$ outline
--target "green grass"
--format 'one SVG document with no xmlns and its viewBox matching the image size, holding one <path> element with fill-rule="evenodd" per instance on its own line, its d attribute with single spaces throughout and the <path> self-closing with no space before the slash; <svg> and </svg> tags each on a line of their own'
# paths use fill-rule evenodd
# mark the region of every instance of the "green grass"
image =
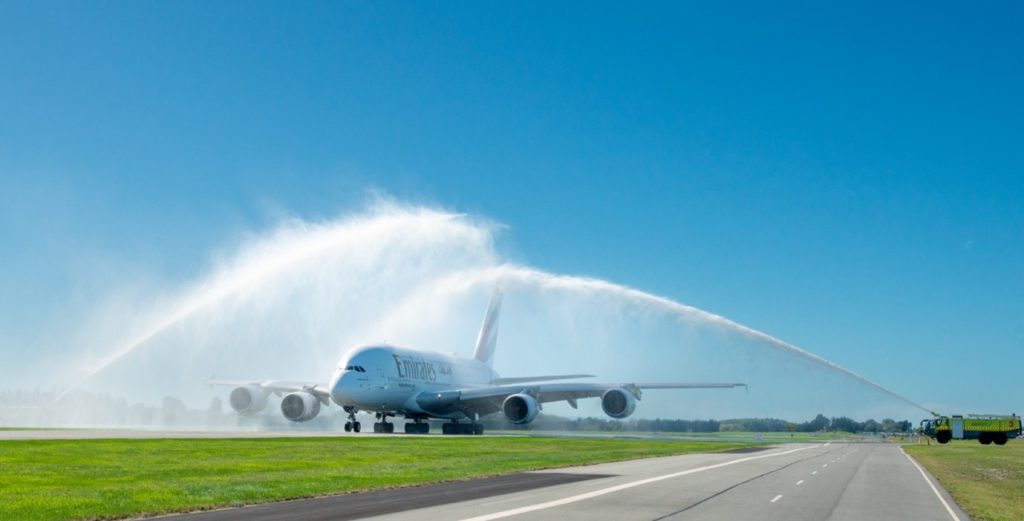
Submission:
<svg viewBox="0 0 1024 521">
<path fill-rule="evenodd" d="M 859 440 L 871 439 L 881 441 L 880 437 L 863 436 L 844 432 L 816 432 L 812 433 L 796 432 L 792 433 L 772 432 L 765 432 L 761 433 L 741 431 L 722 431 L 711 433 L 660 433 L 668 435 L 676 435 L 682 438 L 690 437 L 701 438 L 715 438 L 741 440 L 752 440 L 760 433 L 762 441 L 776 443 L 830 441 L 843 440 Z"/>
<path fill-rule="evenodd" d="M 883 437 L 842 432 L 819 432 L 809 433 L 799 432 L 791 433 L 773 432 L 725 431 L 705 433 L 620 431 L 580 431 L 538 430 L 534 431 L 522 430 L 490 430 L 491 434 L 503 434 L 512 436 L 523 435 L 531 436 L 536 435 L 586 437 L 605 438 L 625 438 L 641 436 L 647 437 L 652 436 L 663 438 L 723 441 L 744 442 L 756 442 L 755 437 L 760 433 L 762 442 L 769 443 L 794 443 L 817 442 L 845 440 L 850 441 L 883 441 Z"/>
<path fill-rule="evenodd" d="M 0 441 L 0 520 L 111 518 L 192 510 L 371 489 L 388 488 L 538 469 L 687 453 L 718 451 L 751 445 L 747 443 L 522 437 L 376 437 L 233 439 L 74 440 Z"/>
<path fill-rule="evenodd" d="M 1011 441 L 1005 446 L 981 445 L 976 441 L 954 441 L 946 445 L 938 445 L 933 440 L 932 445 L 905 446 L 905 450 L 930 471 L 952 495 L 957 502 L 975 521 L 1024 520 L 1024 441 Z"/>
<path fill-rule="evenodd" d="M 45 431 L 68 430 L 77 430 L 75 429 L 60 428 L 48 427 L 29 427 L 9 426 L 4 427 L 0 427 L 0 431 Z"/>
</svg>

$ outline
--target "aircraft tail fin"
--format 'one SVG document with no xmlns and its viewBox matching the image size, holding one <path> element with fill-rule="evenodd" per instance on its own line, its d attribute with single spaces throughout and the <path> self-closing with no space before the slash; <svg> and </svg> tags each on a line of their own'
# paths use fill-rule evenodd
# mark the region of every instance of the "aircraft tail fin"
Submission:
<svg viewBox="0 0 1024 521">
<path fill-rule="evenodd" d="M 485 363 L 489 366 L 492 364 L 496 344 L 502 295 L 500 288 L 496 287 L 492 296 L 482 325 L 479 333 L 473 357 L 475 359 Z"/>
</svg>

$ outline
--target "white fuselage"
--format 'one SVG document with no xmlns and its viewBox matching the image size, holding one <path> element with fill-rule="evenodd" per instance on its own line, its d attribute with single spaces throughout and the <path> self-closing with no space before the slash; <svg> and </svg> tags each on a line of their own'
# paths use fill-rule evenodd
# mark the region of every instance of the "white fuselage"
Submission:
<svg viewBox="0 0 1024 521">
<path fill-rule="evenodd" d="M 488 386 L 498 376 L 488 365 L 480 361 L 432 352 L 387 345 L 365 345 L 353 347 L 343 356 L 331 378 L 330 385 L 331 398 L 336 404 L 371 411 L 393 411 L 416 414 L 425 413 L 416 402 L 416 397 L 426 391 L 432 392 Z"/>
</svg>

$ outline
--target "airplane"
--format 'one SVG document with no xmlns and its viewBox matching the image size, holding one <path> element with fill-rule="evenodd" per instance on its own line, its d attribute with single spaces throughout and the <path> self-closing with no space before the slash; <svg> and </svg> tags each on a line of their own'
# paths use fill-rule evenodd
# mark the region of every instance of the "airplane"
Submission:
<svg viewBox="0 0 1024 521">
<path fill-rule="evenodd" d="M 622 419 L 632 415 L 645 389 L 746 388 L 744 383 L 626 383 L 612 384 L 558 381 L 593 377 L 586 374 L 553 375 L 503 378 L 491 368 L 497 339 L 502 293 L 497 288 L 492 297 L 479 332 L 473 357 L 469 358 L 384 344 L 357 345 L 346 352 L 326 385 L 306 382 L 268 381 L 261 382 L 210 380 L 209 384 L 235 386 L 229 397 L 230 406 L 239 413 L 256 413 L 265 408 L 269 394 L 283 396 L 280 407 L 285 418 L 297 423 L 316 418 L 322 406 L 339 405 L 349 416 L 344 428 L 346 432 L 361 432 L 361 425 L 355 416 L 358 411 L 374 412 L 378 421 L 373 426 L 374 433 L 394 433 L 394 425 L 387 418 L 400 415 L 406 419 L 405 430 L 406 434 L 427 434 L 430 428 L 427 418 L 444 419 L 442 434 L 483 434 L 483 427 L 479 422 L 481 417 L 500 412 L 511 424 L 528 424 L 536 418 L 544 403 L 565 401 L 575 409 L 579 399 L 600 397 L 603 412 L 612 418 Z"/>
</svg>

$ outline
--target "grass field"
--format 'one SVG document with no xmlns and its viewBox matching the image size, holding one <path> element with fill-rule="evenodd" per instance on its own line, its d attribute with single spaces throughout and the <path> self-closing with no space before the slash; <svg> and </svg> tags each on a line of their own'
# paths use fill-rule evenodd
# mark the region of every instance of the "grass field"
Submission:
<svg viewBox="0 0 1024 521">
<path fill-rule="evenodd" d="M 565 436 L 605 438 L 651 437 L 687 440 L 687 439 L 713 441 L 784 443 L 794 443 L 836 441 L 842 440 L 853 441 L 886 441 L 880 436 L 863 435 L 841 432 L 819 432 L 809 433 L 797 432 L 793 433 L 769 432 L 760 433 L 745 431 L 732 431 L 701 433 L 673 432 L 606 431 L 538 431 L 516 430 L 492 430 L 488 433 L 497 434 L 535 436 Z"/>
<path fill-rule="evenodd" d="M 976 441 L 954 441 L 946 445 L 926 445 L 904 446 L 905 450 L 932 473 L 953 496 L 963 509 L 976 521 L 1016 521 L 1024 519 L 1024 441 L 1012 441 L 1005 446 L 981 445 Z"/>
<path fill-rule="evenodd" d="M 0 431 L 44 431 L 67 430 L 75 430 L 71 429 L 48 427 L 26 427 L 10 426 L 6 427 L 0 426 Z"/>
<path fill-rule="evenodd" d="M 880 437 L 865 436 L 842 432 L 820 432 L 810 433 L 796 432 L 792 433 L 772 432 L 759 433 L 742 431 L 723 431 L 711 433 L 657 433 L 663 435 L 676 436 L 682 438 L 707 438 L 727 440 L 741 440 L 754 441 L 758 439 L 765 442 L 778 443 L 831 441 L 844 440 L 859 441 L 874 440 L 881 441 Z"/>
<path fill-rule="evenodd" d="M 110 518 L 201 509 L 371 489 L 388 488 L 448 480 L 456 480 L 526 470 L 745 447 L 750 443 L 601 439 L 568 439 L 533 437 L 381 437 L 221 439 L 89 440 L 0 441 L 0 519 L 22 520 Z"/>
</svg>

